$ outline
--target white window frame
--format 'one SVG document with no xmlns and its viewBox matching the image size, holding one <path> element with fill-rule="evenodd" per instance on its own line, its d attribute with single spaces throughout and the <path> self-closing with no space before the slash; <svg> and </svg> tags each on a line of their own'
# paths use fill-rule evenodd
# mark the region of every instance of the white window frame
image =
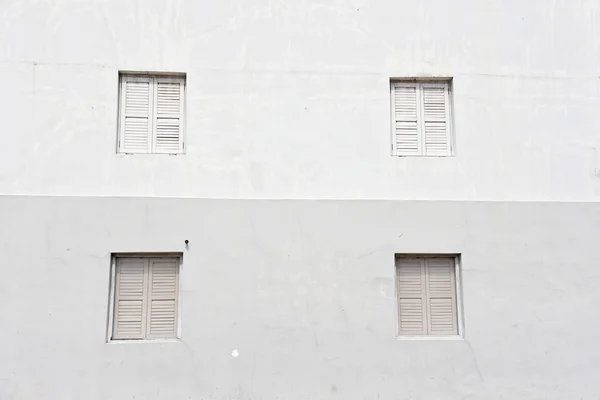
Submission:
<svg viewBox="0 0 600 400">
<path fill-rule="evenodd" d="M 464 340 L 465 335 L 464 326 L 463 297 L 462 284 L 462 267 L 460 254 L 426 254 L 396 253 L 394 256 L 394 281 L 395 295 L 394 299 L 395 305 L 394 309 L 395 313 L 395 336 L 396 340 Z M 455 287 L 457 322 L 457 335 L 400 335 L 399 307 L 399 299 L 396 260 L 399 258 L 454 258 Z"/>
<path fill-rule="evenodd" d="M 115 253 L 111 255 L 110 279 L 107 329 L 106 334 L 106 343 L 152 343 L 179 342 L 181 338 L 182 302 L 182 289 L 183 253 Z M 115 313 L 115 301 L 116 279 L 117 260 L 123 258 L 168 258 L 179 259 L 178 269 L 177 318 L 176 334 L 174 338 L 152 338 L 130 339 L 112 339 L 113 334 Z"/>
<path fill-rule="evenodd" d="M 179 155 L 185 154 L 186 130 L 186 104 L 187 82 L 187 75 L 179 73 L 157 73 L 125 72 L 121 71 L 119 74 L 119 91 L 117 153 L 129 155 L 136 154 L 156 154 Z M 149 96 L 153 99 L 149 105 L 149 112 L 150 116 L 149 121 L 150 126 L 149 129 L 148 148 L 146 152 L 136 152 L 126 151 L 124 147 L 125 111 L 125 79 L 140 82 L 150 82 L 150 92 Z M 181 130 L 178 151 L 165 153 L 156 151 L 156 133 L 155 122 L 156 118 L 155 111 L 157 107 L 157 98 L 154 93 L 159 82 L 168 83 L 181 83 L 181 89 L 180 124 Z"/>
<path fill-rule="evenodd" d="M 392 156 L 401 157 L 453 157 L 455 154 L 454 146 L 453 111 L 453 96 L 452 79 L 417 79 L 390 79 L 390 88 L 391 144 Z M 423 110 L 421 99 L 422 99 L 423 87 L 441 88 L 445 89 L 447 135 L 448 153 L 445 155 L 433 155 L 425 153 L 425 134 Z M 396 139 L 395 101 L 394 90 L 399 87 L 403 87 L 416 88 L 417 104 L 418 147 L 419 149 L 418 154 L 403 154 L 398 151 Z"/>
</svg>

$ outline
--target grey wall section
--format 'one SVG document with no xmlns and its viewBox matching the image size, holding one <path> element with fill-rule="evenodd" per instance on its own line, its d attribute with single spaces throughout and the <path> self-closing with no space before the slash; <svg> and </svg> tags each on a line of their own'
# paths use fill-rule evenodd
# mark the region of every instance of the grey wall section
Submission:
<svg viewBox="0 0 600 400">
<path fill-rule="evenodd" d="M 0 196 L 0 261 L 3 269 L 0 284 L 0 399 L 327 399 L 593 399 L 600 393 L 597 375 L 600 352 L 597 343 L 600 332 L 598 283 L 600 279 L 600 203 L 563 203 L 427 202 L 395 201 L 287 201 L 120 198 L 30 197 Z M 182 287 L 182 342 L 156 344 L 106 344 L 110 258 L 111 252 L 183 251 Z M 395 340 L 394 253 L 462 253 L 465 341 L 405 341 Z"/>
</svg>

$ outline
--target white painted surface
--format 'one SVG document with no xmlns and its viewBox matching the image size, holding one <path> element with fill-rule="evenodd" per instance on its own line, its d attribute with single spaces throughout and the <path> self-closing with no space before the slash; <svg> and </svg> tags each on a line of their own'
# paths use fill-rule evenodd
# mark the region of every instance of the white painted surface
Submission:
<svg viewBox="0 0 600 400">
<path fill-rule="evenodd" d="M 456 399 L 595 399 L 600 392 L 598 336 L 600 233 L 600 5 L 597 0 L 515 1 L 422 1 L 310 0 L 300 2 L 248 1 L 30 1 L 0 1 L 0 103 L 2 107 L 0 173 L 0 399 L 229 399 L 362 399 L 407 400 Z M 111 253 L 132 252 L 182 252 L 180 342 L 106 344 Z M 445 253 L 462 253 L 464 340 L 395 340 L 394 253 Z M 116 154 L 119 69 L 187 73 L 186 155 L 125 155 Z M 453 77 L 455 157 L 428 159 L 391 157 L 389 79 L 408 76 Z M 250 199 L 357 199 L 353 201 L 255 201 Z M 367 201 L 363 199 L 427 199 L 435 201 Z M 196 198 L 235 198 L 240 200 L 202 200 Z"/>
<path fill-rule="evenodd" d="M 241 399 L 381 399 L 404 400 L 459 399 L 596 399 L 600 389 L 598 378 L 600 320 L 596 318 L 599 307 L 600 211 L 597 204 L 458 202 L 268 201 L 1 197 L 0 202 L 0 250 L 3 272 L 0 282 L 0 399 Z M 181 340 L 177 343 L 105 344 L 111 251 L 183 251 Z M 464 341 L 446 340 L 431 341 L 395 340 L 394 253 L 462 253 L 464 317 Z"/>
<path fill-rule="evenodd" d="M 0 63 L 3 143 L 0 149 L 0 193 L 252 198 L 342 198 L 600 201 L 600 34 L 600 4 L 595 0 L 561 0 L 536 2 L 463 0 L 379 1 L 355 0 L 276 2 L 268 0 L 210 2 L 204 1 L 57 1 L 53 2 L 6 0 L 0 3 Z M 187 147 L 185 156 L 122 156 L 116 154 L 118 70 L 174 71 L 187 73 Z M 394 76 L 454 76 L 456 157 L 445 159 L 399 159 L 390 156 L 389 78 Z"/>
</svg>

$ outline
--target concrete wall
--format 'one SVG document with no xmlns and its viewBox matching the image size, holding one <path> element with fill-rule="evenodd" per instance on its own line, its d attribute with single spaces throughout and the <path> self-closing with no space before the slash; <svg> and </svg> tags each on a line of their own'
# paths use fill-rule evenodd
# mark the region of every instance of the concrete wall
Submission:
<svg viewBox="0 0 600 400">
<path fill-rule="evenodd" d="M 444 0 L 396 1 L 339 0 L 326 1 L 276 2 L 271 0 L 233 1 L 40 1 L 4 0 L 0 5 L 0 74 L 2 78 L 3 140 L 0 161 L 0 192 L 13 194 L 110 195 L 240 198 L 331 198 L 596 201 L 600 199 L 600 35 L 600 2 L 593 0 L 514 1 Z M 116 156 L 118 70 L 180 71 L 188 74 L 187 154 L 183 156 Z M 403 159 L 390 157 L 389 78 L 409 76 L 453 76 L 457 157 L 443 159 Z"/>
<path fill-rule="evenodd" d="M 0 285 L 0 341 L 2 348 L 0 399 L 377 399 L 596 399 L 600 389 L 597 377 L 600 296 L 597 290 L 600 224 L 600 207 L 594 204 L 459 202 L 319 201 L 259 201 L 178 199 L 5 197 L 0 199 L 0 247 L 4 273 Z M 183 251 L 182 288 L 182 339 L 180 343 L 105 344 L 106 331 L 110 253 L 122 251 Z M 465 341 L 395 341 L 394 252 L 462 253 Z"/>
<path fill-rule="evenodd" d="M 599 282 L 600 238 L 600 3 L 596 0 L 483 1 L 253 0 L 210 1 L 117 0 L 3 0 L 0 9 L 0 400 L 251 399 L 361 399 L 406 400 L 459 399 L 597 399 L 600 392 L 597 372 L 600 361 Z M 111 252 L 183 252 L 182 342 L 165 344 L 106 344 Z M 395 339 L 394 253 L 461 253 L 463 267 L 464 341 L 399 341 Z M 186 155 L 116 155 L 118 72 L 124 70 L 187 72 L 187 122 Z M 410 76 L 453 76 L 455 158 L 399 158 L 390 156 L 389 78 Z"/>
</svg>

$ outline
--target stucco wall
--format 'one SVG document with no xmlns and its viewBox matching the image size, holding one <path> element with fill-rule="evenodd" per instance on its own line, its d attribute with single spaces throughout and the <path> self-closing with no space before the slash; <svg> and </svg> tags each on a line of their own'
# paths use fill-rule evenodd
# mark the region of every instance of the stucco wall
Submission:
<svg viewBox="0 0 600 400">
<path fill-rule="evenodd" d="M 327 399 L 331 398 L 416 400 L 447 399 L 596 399 L 600 390 L 597 376 L 600 296 L 597 292 L 600 224 L 600 209 L 597 204 L 551 203 L 336 201 L 263 201 L 114 198 L 0 197 L 0 250 L 4 277 L 0 281 L 1 399 Z M 183 251 L 181 343 L 163 344 L 106 344 L 110 252 Z M 394 252 L 462 253 L 465 341 L 399 341 L 395 339 Z"/>
<path fill-rule="evenodd" d="M 211 1 L 5 0 L 0 2 L 0 315 L 0 399 L 88 400 L 163 399 L 361 399 L 406 400 L 457 399 L 597 399 L 600 393 L 597 371 L 600 360 L 599 282 L 600 238 L 600 4 L 597 0 L 483 1 L 253 0 Z M 133 252 L 183 251 L 182 342 L 165 344 L 106 344 L 110 253 Z M 394 253 L 458 253 L 462 254 L 465 341 L 399 341 L 395 339 Z M 119 70 L 187 72 L 186 155 L 175 156 L 115 154 Z M 452 76 L 456 157 L 447 158 L 397 158 L 390 155 L 389 78 L 410 76 Z"/>
<path fill-rule="evenodd" d="M 0 151 L 0 192 L 13 194 L 114 195 L 238 198 L 333 198 L 599 201 L 600 197 L 600 35 L 600 4 L 594 0 L 517 1 L 441 0 L 399 1 L 348 0 L 287 2 L 267 0 L 241 1 L 36 1 L 6 0 L 0 3 L 0 64 L 3 142 Z M 116 156 L 118 70 L 178 71 L 188 73 L 187 152 L 186 156 Z M 408 76 L 453 76 L 457 157 L 442 159 L 402 159 L 390 157 L 389 78 Z"/>
</svg>

